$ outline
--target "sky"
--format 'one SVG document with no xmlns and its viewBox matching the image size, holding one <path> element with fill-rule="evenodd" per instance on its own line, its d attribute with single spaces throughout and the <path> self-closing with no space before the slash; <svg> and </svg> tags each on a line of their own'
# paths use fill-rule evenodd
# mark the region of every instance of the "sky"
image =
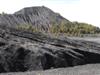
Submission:
<svg viewBox="0 0 100 75">
<path fill-rule="evenodd" d="M 4 12 L 9 14 L 12 13 L 13 13 L 25 7 L 38 6 L 45 6 L 51 9 L 56 12 L 61 14 L 62 16 L 71 21 L 85 22 L 91 24 L 96 25 L 94 26 L 99 26 L 100 28 L 100 8 L 99 10 L 100 4 L 100 0 L 0 0 L 0 13 Z"/>
</svg>

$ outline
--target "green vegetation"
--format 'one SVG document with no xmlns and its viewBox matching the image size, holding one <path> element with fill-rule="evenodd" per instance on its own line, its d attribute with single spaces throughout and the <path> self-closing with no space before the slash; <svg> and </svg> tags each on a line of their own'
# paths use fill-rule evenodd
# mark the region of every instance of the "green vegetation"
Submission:
<svg viewBox="0 0 100 75">
<path fill-rule="evenodd" d="M 85 34 L 94 34 L 92 35 L 97 34 L 99 34 L 100 33 L 100 29 L 99 28 L 94 26 L 90 24 L 85 23 L 73 22 L 69 22 L 63 21 L 63 23 L 62 21 L 60 25 L 54 24 L 56 25 L 52 25 L 52 27 L 50 29 L 51 33 L 60 34 L 58 33 L 62 34 L 63 33 L 69 36 L 83 36 Z"/>
<path fill-rule="evenodd" d="M 94 26 L 90 24 L 85 23 L 73 22 L 68 22 L 64 21 L 59 24 L 59 25 L 55 23 L 54 22 L 48 30 L 48 32 L 51 32 L 49 33 L 54 34 L 58 36 L 59 34 L 63 34 L 69 36 L 81 36 L 82 37 L 84 35 L 93 34 L 91 35 L 95 36 L 95 34 L 99 34 L 100 33 L 100 29 L 99 28 Z M 26 30 L 33 32 L 43 32 L 41 30 L 43 29 L 40 29 L 30 24 L 20 24 L 22 25 L 19 25 L 18 24 L 17 29 Z"/>
<path fill-rule="evenodd" d="M 22 30 L 27 30 L 31 32 L 39 32 L 41 30 L 37 28 L 30 24 L 22 24 L 20 25 L 19 25 L 15 28 Z"/>
</svg>

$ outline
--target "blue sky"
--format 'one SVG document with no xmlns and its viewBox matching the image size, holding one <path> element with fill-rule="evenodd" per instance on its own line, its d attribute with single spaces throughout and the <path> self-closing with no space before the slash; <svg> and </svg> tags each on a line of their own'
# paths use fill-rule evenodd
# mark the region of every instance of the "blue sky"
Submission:
<svg viewBox="0 0 100 75">
<path fill-rule="evenodd" d="M 0 0 L 0 12 L 13 13 L 16 11 L 17 11 L 25 7 L 36 6 L 41 6 L 43 5 L 53 10 L 54 11 L 59 13 L 63 16 L 71 21 L 73 21 L 86 22 L 100 27 L 99 24 L 100 26 L 100 8 L 99 10 L 100 4 L 100 0 Z"/>
</svg>

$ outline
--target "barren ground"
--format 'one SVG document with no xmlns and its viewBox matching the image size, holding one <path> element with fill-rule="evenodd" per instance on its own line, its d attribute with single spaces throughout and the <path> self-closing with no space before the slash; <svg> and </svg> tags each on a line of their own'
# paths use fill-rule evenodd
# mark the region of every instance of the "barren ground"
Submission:
<svg viewBox="0 0 100 75">
<path fill-rule="evenodd" d="M 4 73 L 0 74 L 1 75 L 100 75 L 100 64 L 87 64 L 89 65 L 79 66 L 78 66 L 70 68 L 62 68 L 50 70 L 42 71 L 38 71 L 26 72 L 22 73 L 24 72 L 12 73 Z"/>
</svg>

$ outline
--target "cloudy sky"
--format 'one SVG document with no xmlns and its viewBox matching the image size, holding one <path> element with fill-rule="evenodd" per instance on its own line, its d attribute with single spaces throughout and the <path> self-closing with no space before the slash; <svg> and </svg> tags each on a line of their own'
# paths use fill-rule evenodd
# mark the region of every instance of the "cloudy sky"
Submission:
<svg viewBox="0 0 100 75">
<path fill-rule="evenodd" d="M 100 4 L 100 0 L 0 0 L 0 13 L 3 12 L 10 13 L 14 13 L 14 12 L 19 10 L 25 7 L 36 6 L 40 6 L 44 5 L 44 6 L 48 7 L 54 11 L 59 13 L 63 16 L 71 21 L 75 21 L 84 22 L 95 25 L 100 27 L 100 8 L 99 10 Z"/>
</svg>

